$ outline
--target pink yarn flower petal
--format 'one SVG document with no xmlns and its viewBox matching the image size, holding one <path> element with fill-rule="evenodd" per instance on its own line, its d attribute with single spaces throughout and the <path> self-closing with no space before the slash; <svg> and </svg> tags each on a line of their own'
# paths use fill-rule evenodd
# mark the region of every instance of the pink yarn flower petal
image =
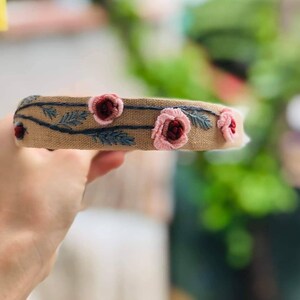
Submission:
<svg viewBox="0 0 300 300">
<path fill-rule="evenodd" d="M 122 114 L 124 106 L 123 100 L 120 98 L 115 94 L 104 94 L 104 95 L 93 97 L 89 99 L 88 104 L 89 111 L 93 114 L 95 121 L 99 124 L 105 126 L 110 124 L 117 118 Z"/>
<path fill-rule="evenodd" d="M 221 113 L 218 121 L 217 122 L 217 127 L 221 130 L 225 140 L 228 142 L 233 142 L 236 137 L 236 121 L 235 121 L 233 112 L 229 109 L 224 109 Z"/>
<path fill-rule="evenodd" d="M 191 128 L 190 121 L 188 117 L 178 108 L 176 109 L 171 108 L 167 108 L 162 110 L 155 123 L 155 127 L 153 128 L 151 138 L 154 139 L 154 147 L 159 150 L 171 150 L 180 148 L 186 144 L 188 140 L 188 134 Z"/>
</svg>

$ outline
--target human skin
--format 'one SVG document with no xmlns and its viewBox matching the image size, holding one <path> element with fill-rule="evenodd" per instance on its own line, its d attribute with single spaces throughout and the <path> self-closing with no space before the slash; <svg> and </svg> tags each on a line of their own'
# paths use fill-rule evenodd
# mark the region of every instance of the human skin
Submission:
<svg viewBox="0 0 300 300">
<path fill-rule="evenodd" d="M 56 256 L 56 252 L 68 231 L 76 215 L 84 206 L 82 200 L 86 184 L 118 167 L 124 162 L 124 152 L 100 152 L 84 150 L 57 150 L 52 152 L 44 149 L 20 148 L 16 146 L 13 133 L 13 124 L 12 115 L 0 120 L 0 252 L 0 299 L 15 300 L 21 300 L 26 299 L 34 288 L 50 273 Z"/>
</svg>

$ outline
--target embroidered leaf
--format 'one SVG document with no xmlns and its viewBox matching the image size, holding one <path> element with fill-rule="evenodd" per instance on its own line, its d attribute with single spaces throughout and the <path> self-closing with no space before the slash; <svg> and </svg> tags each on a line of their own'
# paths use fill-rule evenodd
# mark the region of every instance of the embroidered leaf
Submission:
<svg viewBox="0 0 300 300">
<path fill-rule="evenodd" d="M 56 118 L 57 114 L 57 112 L 55 108 L 51 107 L 42 107 L 43 112 L 46 117 L 48 117 L 52 120 L 54 118 Z"/>
<path fill-rule="evenodd" d="M 120 130 L 112 130 L 110 131 L 100 131 L 93 133 L 89 134 L 96 142 L 100 142 L 104 145 L 123 145 L 130 146 L 135 144 L 134 139 L 135 138 L 128 135 L 128 134 Z"/>
<path fill-rule="evenodd" d="M 184 111 L 184 112 L 189 118 L 191 122 L 194 126 L 199 127 L 205 130 L 212 128 L 212 124 L 210 120 L 207 116 L 202 113 L 200 113 L 196 111 L 189 112 L 185 110 Z"/>
<path fill-rule="evenodd" d="M 30 103 L 40 97 L 40 95 L 32 95 L 30 96 L 29 96 L 23 99 L 20 104 L 19 107 L 26 105 Z"/>
<path fill-rule="evenodd" d="M 88 113 L 87 111 L 71 111 L 73 112 L 68 112 L 64 114 L 58 124 L 66 126 L 66 127 L 77 126 L 82 124 L 84 120 L 86 120 Z"/>
</svg>

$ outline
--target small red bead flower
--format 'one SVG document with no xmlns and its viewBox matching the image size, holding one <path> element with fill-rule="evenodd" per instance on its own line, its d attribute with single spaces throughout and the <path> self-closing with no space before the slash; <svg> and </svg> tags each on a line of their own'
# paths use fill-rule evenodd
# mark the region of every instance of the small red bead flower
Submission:
<svg viewBox="0 0 300 300">
<path fill-rule="evenodd" d="M 18 140 L 22 140 L 23 139 L 26 132 L 26 129 L 23 124 L 24 123 L 18 122 L 16 124 L 15 122 L 14 129 L 15 136 Z"/>
<path fill-rule="evenodd" d="M 236 121 L 235 121 L 233 112 L 229 109 L 225 109 L 221 112 L 218 122 L 217 120 L 217 125 L 219 129 L 221 129 L 222 132 L 225 140 L 228 142 L 232 142 L 236 136 Z"/>
<path fill-rule="evenodd" d="M 124 106 L 122 99 L 117 96 L 118 95 L 112 94 L 104 94 L 104 95 L 93 97 L 89 99 L 88 105 L 90 112 L 93 114 L 95 121 L 101 125 L 107 125 L 111 123 L 122 114 Z"/>
<path fill-rule="evenodd" d="M 167 108 L 162 110 L 155 123 L 155 127 L 152 131 L 152 135 L 151 138 L 154 139 L 154 147 L 159 150 L 168 150 L 177 149 L 181 147 L 187 143 L 188 139 L 187 135 L 191 129 L 190 120 L 179 108 L 175 109 L 171 108 Z"/>
</svg>

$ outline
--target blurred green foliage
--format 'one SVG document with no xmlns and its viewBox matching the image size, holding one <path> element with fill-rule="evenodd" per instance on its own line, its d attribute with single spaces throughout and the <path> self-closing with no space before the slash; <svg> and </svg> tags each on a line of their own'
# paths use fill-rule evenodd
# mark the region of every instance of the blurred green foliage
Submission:
<svg viewBox="0 0 300 300">
<path fill-rule="evenodd" d="M 254 243 L 250 225 L 253 220 L 273 214 L 293 211 L 297 204 L 296 194 L 283 177 L 278 150 L 279 139 L 286 126 L 284 119 L 285 106 L 291 97 L 300 92 L 300 44 L 298 40 L 281 29 L 280 22 L 280 4 L 278 0 L 212 0 L 196 5 L 187 7 L 182 23 L 186 33 L 186 43 L 181 52 L 176 56 L 157 58 L 145 54 L 144 45 L 151 29 L 151 24 L 140 18 L 133 1 L 113 0 L 108 5 L 113 22 L 129 53 L 130 70 L 139 79 L 146 83 L 152 95 L 192 99 L 204 99 L 208 101 L 220 101 L 213 88 L 210 70 L 211 63 L 244 79 L 250 88 L 254 96 L 251 103 L 247 103 L 249 112 L 246 123 L 246 130 L 252 140 L 244 149 L 225 152 L 197 153 L 195 162 L 189 168 L 195 175 L 190 187 L 196 194 L 200 221 L 209 232 L 221 234 L 227 249 L 227 261 L 232 267 L 241 268 L 250 263 Z"/>
<path fill-rule="evenodd" d="M 220 1 L 207 1 L 204 5 L 194 6 L 187 10 L 186 25 L 187 33 L 189 37 L 205 46 L 210 56 L 214 61 L 225 60 L 243 64 L 248 66 L 256 62 L 259 58 L 262 45 L 267 45 L 275 39 L 278 31 L 279 11 L 279 2 L 272 0 L 245 0 L 241 1 L 233 0 L 224 0 Z"/>
</svg>

